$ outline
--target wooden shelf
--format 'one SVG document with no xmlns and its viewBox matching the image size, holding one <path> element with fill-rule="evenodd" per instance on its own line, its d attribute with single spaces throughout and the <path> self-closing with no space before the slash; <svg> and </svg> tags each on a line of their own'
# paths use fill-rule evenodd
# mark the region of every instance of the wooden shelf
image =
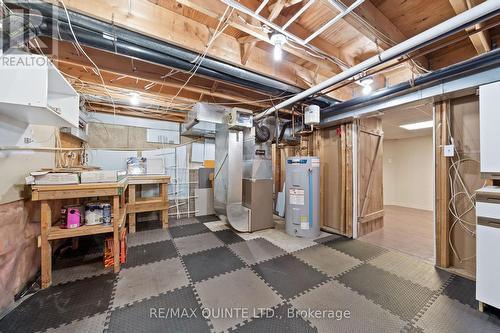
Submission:
<svg viewBox="0 0 500 333">
<path fill-rule="evenodd" d="M 113 224 L 108 225 L 99 224 L 97 225 L 84 225 L 80 227 L 71 229 L 64 229 L 57 225 L 53 226 L 49 229 L 48 236 L 48 240 L 52 240 L 68 238 L 107 233 L 113 233 Z M 119 219 L 118 217 L 119 229 L 121 229 L 124 225 L 126 214 L 125 209 L 121 209 Z M 113 222 L 114 224 L 115 219 L 113 217 Z"/>
<path fill-rule="evenodd" d="M 170 176 L 162 175 L 128 175 L 127 177 L 130 185 L 156 184 L 169 183 L 170 181 Z"/>
<path fill-rule="evenodd" d="M 168 209 L 168 202 L 164 201 L 165 200 L 154 198 L 156 199 L 145 200 L 141 200 L 134 203 L 129 203 L 127 206 L 127 212 L 130 213 L 134 213 L 154 211 L 158 211 Z"/>
<path fill-rule="evenodd" d="M 125 191 L 128 185 L 128 179 L 126 177 L 117 182 L 111 183 L 94 183 L 82 184 L 60 185 L 32 185 L 32 201 L 63 199 L 96 197 L 120 195 Z"/>
</svg>

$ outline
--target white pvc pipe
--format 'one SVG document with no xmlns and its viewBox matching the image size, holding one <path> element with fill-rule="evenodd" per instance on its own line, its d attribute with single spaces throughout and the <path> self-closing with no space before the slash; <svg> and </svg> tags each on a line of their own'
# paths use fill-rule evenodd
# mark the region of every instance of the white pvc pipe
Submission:
<svg viewBox="0 0 500 333">
<path fill-rule="evenodd" d="M 316 31 L 304 40 L 305 43 L 308 43 L 322 33 L 331 26 L 347 15 L 364 2 L 364 0 L 358 0 L 355 2 L 345 10 L 341 12 L 332 19 L 326 23 L 322 26 Z"/>
<path fill-rule="evenodd" d="M 258 120 L 278 110 L 286 107 L 305 98 L 361 73 L 375 66 L 407 53 L 416 47 L 422 45 L 451 31 L 457 29 L 493 12 L 500 9 L 500 1 L 496 0 L 488 0 L 431 28 L 427 30 L 368 59 L 324 81 L 319 84 L 304 91 L 278 104 L 255 116 L 254 119 Z"/>
</svg>

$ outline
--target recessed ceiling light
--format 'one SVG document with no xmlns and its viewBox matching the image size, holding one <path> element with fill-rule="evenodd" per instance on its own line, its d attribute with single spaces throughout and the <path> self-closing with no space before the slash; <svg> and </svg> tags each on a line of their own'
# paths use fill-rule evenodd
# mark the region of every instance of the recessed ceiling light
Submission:
<svg viewBox="0 0 500 333">
<path fill-rule="evenodd" d="M 433 126 L 433 122 L 434 121 L 430 120 L 428 121 L 413 123 L 402 125 L 400 127 L 405 129 L 408 130 L 415 130 L 427 128 L 432 128 Z"/>
</svg>

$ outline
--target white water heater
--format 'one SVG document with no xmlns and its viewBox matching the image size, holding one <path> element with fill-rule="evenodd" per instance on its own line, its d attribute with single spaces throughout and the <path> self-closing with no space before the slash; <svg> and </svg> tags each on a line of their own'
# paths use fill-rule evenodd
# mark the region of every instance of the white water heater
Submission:
<svg viewBox="0 0 500 333">
<path fill-rule="evenodd" d="M 317 238 L 320 234 L 320 162 L 319 157 L 291 157 L 287 159 L 286 170 L 285 188 L 286 198 L 286 212 L 285 216 L 286 224 L 286 232 L 290 235 L 307 238 Z"/>
</svg>

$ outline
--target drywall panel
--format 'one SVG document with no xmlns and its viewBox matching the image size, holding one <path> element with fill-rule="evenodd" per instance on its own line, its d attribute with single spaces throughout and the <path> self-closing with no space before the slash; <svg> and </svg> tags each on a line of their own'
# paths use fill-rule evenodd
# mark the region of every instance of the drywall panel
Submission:
<svg viewBox="0 0 500 333">
<path fill-rule="evenodd" d="M 126 151 L 110 150 L 92 149 L 88 151 L 88 165 L 102 168 L 104 170 L 126 170 L 126 163 L 128 157 L 137 157 L 137 151 Z"/>
<path fill-rule="evenodd" d="M 26 176 L 32 171 L 42 168 L 51 168 L 55 166 L 55 152 L 48 150 L 44 151 L 34 150 L 0 150 L 0 172 L 6 176 L 0 177 L 0 203 L 5 203 L 15 201 L 22 198 Z M 56 128 L 51 126 L 33 125 L 29 125 L 12 120 L 11 118 L 0 115 L 0 146 L 14 146 L 38 148 L 42 147 L 51 148 L 55 148 L 55 137 L 54 135 Z M 23 140 L 27 137 L 31 142 L 26 144 Z"/>
<path fill-rule="evenodd" d="M 433 142 L 432 135 L 422 137 L 390 140 L 384 140 L 383 144 L 384 152 L 384 172 L 383 176 L 384 184 L 384 205 L 394 205 L 418 209 L 429 210 L 433 210 Z"/>
</svg>

